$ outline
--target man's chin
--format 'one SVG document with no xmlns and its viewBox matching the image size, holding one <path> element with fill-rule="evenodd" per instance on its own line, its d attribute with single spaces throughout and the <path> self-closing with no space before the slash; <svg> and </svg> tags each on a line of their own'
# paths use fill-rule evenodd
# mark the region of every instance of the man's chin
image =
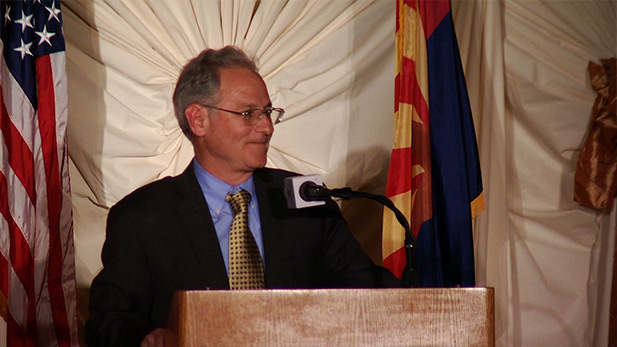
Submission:
<svg viewBox="0 0 617 347">
<path fill-rule="evenodd" d="M 265 167 L 267 162 L 263 162 L 263 163 L 256 164 L 253 166 L 252 167 L 253 170 L 260 169 L 264 167 Z"/>
<path fill-rule="evenodd" d="M 253 170 L 259 169 L 265 167 L 267 162 L 267 157 L 265 158 L 262 159 L 264 160 L 258 160 L 251 162 L 250 162 L 248 166 Z"/>
<path fill-rule="evenodd" d="M 267 150 L 265 151 L 258 151 L 253 153 L 255 154 L 246 158 L 248 159 L 246 162 L 250 167 L 255 169 L 264 167 L 266 165 L 267 161 Z"/>
</svg>

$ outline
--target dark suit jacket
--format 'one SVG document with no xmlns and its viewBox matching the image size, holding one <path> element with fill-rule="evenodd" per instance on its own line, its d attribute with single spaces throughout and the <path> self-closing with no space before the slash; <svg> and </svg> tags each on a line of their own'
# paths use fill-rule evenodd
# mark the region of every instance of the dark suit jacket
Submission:
<svg viewBox="0 0 617 347">
<path fill-rule="evenodd" d="M 112 207 L 108 216 L 106 240 L 102 252 L 103 268 L 93 281 L 90 293 L 90 318 L 86 326 L 86 338 L 89 345 L 137 345 L 149 331 L 166 325 L 174 290 L 183 289 L 229 289 L 228 280 L 221 251 L 207 205 L 191 165 L 181 175 L 172 178 L 168 177 L 138 189 Z M 295 174 L 281 170 L 261 169 L 253 173 L 261 217 L 265 264 L 265 284 L 267 288 L 305 288 L 380 287 L 378 271 L 351 234 L 336 204 L 330 200 L 326 206 L 296 210 L 287 208 L 283 190 L 283 178 Z"/>
</svg>

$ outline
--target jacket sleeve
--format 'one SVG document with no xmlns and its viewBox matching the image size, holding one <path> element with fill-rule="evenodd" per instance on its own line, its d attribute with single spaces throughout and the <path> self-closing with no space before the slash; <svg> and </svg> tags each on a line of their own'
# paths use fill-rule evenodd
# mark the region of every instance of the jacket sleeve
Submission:
<svg viewBox="0 0 617 347">
<path fill-rule="evenodd" d="M 139 237 L 128 213 L 125 213 L 115 205 L 110 211 L 107 224 L 106 237 L 102 253 L 103 268 L 93 281 L 90 290 L 90 317 L 86 324 L 85 338 L 88 346 L 138 346 L 144 337 L 153 328 L 148 326 L 148 316 L 150 297 L 149 287 L 150 283 L 145 255 L 141 248 Z"/>
<path fill-rule="evenodd" d="M 330 200 L 328 209 L 333 212 L 329 222 L 326 223 L 328 230 L 324 242 L 324 262 L 323 264 L 326 276 L 324 278 L 326 286 L 331 287 L 364 288 L 395 287 L 401 287 L 400 281 L 390 273 L 390 271 L 382 267 L 376 266 L 364 251 L 349 229 L 336 204 Z"/>
</svg>

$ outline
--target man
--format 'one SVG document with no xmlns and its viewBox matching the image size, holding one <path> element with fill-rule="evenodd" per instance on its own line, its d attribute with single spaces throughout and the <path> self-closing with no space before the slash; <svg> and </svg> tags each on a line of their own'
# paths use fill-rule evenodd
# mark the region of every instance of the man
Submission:
<svg viewBox="0 0 617 347">
<path fill-rule="evenodd" d="M 174 290 L 253 288 L 303 288 L 376 287 L 381 285 L 382 269 L 374 266 L 350 233 L 335 203 L 330 201 L 324 206 L 298 210 L 288 209 L 283 192 L 283 179 L 295 174 L 285 171 L 265 168 L 269 143 L 276 123 L 284 111 L 272 106 L 266 87 L 252 60 L 236 48 L 228 46 L 220 50 L 206 50 L 183 67 L 173 97 L 175 112 L 182 129 L 194 146 L 195 158 L 182 175 L 163 179 L 136 190 L 111 208 L 108 218 L 106 239 L 102 254 L 104 268 L 93 281 L 90 294 L 90 318 L 86 326 L 86 339 L 90 346 L 153 345 L 162 342 Z M 234 244 L 236 216 L 227 200 L 236 195 L 248 196 L 248 227 L 246 241 L 256 255 L 248 274 L 236 275 L 238 267 Z M 251 284 L 237 286 L 250 278 Z"/>
</svg>

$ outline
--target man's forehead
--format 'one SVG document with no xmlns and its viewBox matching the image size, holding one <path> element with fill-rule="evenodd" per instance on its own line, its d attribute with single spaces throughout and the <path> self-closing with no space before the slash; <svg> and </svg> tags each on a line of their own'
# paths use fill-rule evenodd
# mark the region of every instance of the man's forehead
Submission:
<svg viewBox="0 0 617 347">
<path fill-rule="evenodd" d="M 269 103 L 269 98 L 266 85 L 260 75 L 249 69 L 245 68 L 227 68 L 221 70 L 220 77 L 221 81 L 220 82 L 219 97 L 224 98 L 239 98 L 246 103 L 242 106 L 253 107 L 264 107 L 262 98 L 267 97 Z"/>
<path fill-rule="evenodd" d="M 221 79 L 226 78 L 242 77 L 249 78 L 253 77 L 258 79 L 263 80 L 261 76 L 256 72 L 248 68 L 240 66 L 235 67 L 231 67 L 223 68 L 219 70 L 219 75 Z"/>
</svg>

